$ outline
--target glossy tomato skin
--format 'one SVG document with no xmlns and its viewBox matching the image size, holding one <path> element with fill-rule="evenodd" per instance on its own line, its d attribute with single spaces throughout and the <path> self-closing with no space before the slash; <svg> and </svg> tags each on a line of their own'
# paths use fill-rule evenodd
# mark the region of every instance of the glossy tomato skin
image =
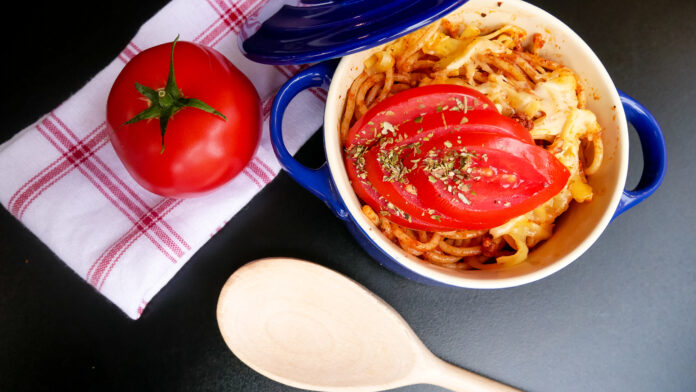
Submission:
<svg viewBox="0 0 696 392">
<path fill-rule="evenodd" d="M 368 111 L 351 129 L 347 137 L 345 161 L 347 171 L 356 194 L 376 211 L 387 216 L 391 221 L 407 228 L 430 231 L 471 230 L 490 229 L 528 212 L 545 202 L 563 189 L 569 178 L 569 171 L 554 155 L 535 144 L 528 130 L 516 121 L 500 114 L 485 96 L 474 90 L 452 86 L 434 85 L 407 90 L 384 100 Z"/>
<path fill-rule="evenodd" d="M 262 123 L 258 93 L 247 77 L 218 52 L 213 49 L 192 43 L 179 41 L 174 52 L 174 63 L 176 83 L 184 96 L 201 100 L 225 115 L 227 120 L 199 109 L 186 107 L 177 112 L 169 121 L 164 139 L 165 150 L 161 153 L 162 143 L 159 120 L 155 119 L 141 121 L 126 125 L 122 125 L 148 107 L 148 102 L 135 88 L 136 82 L 154 89 L 162 88 L 167 84 L 172 43 L 163 44 L 143 51 L 126 64 L 114 83 L 107 101 L 107 120 L 109 137 L 117 154 L 132 177 L 147 190 L 160 195 L 172 197 L 193 197 L 209 192 L 234 178 L 246 165 L 253 156 L 259 141 Z"/>
<path fill-rule="evenodd" d="M 489 229 L 503 224 L 511 219 L 531 211 L 557 194 L 565 187 L 570 175 L 568 169 L 553 155 L 544 149 L 513 137 L 487 132 L 467 132 L 461 137 L 462 144 L 474 157 L 473 171 L 464 182 L 470 190 L 462 192 L 466 202 L 458 198 L 459 191 L 449 192 L 447 185 L 440 181 L 430 181 L 426 172 L 418 171 L 409 176 L 411 182 L 421 193 L 420 201 L 431 208 L 442 211 L 443 215 L 466 223 L 458 228 L 475 229 Z M 433 140 L 422 145 L 423 151 L 460 151 L 457 135 L 447 135 L 437 140 Z M 514 178 L 509 182 L 506 178 Z"/>
<path fill-rule="evenodd" d="M 475 111 L 489 111 L 496 112 L 496 107 L 484 94 L 471 88 L 456 85 L 439 84 L 419 87 L 406 90 L 389 97 L 374 106 L 352 126 L 347 136 L 346 147 L 351 148 L 356 145 L 369 144 L 375 140 L 374 130 L 380 126 L 384 121 L 396 126 L 401 126 L 413 121 L 417 123 L 423 115 L 451 111 L 455 109 L 465 113 L 471 113 Z"/>
</svg>

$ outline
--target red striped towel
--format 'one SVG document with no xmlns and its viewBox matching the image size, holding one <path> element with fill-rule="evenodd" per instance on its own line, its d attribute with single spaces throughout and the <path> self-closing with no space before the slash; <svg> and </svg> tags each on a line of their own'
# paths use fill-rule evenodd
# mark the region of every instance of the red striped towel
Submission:
<svg viewBox="0 0 696 392">
<path fill-rule="evenodd" d="M 66 102 L 0 146 L 0 202 L 47 245 L 78 274 L 132 318 L 138 318 L 150 299 L 166 284 L 188 259 L 278 173 L 279 165 L 273 154 L 268 135 L 268 118 L 274 93 L 291 76 L 300 69 L 296 66 L 270 66 L 254 63 L 245 58 L 237 48 L 236 36 L 245 17 L 258 9 L 267 0 L 174 0 L 148 21 L 116 59 Z M 232 181 L 213 193 L 200 198 L 190 199 L 163 198 L 141 188 L 129 175 L 117 157 L 106 135 L 105 112 L 107 94 L 118 73 L 130 59 L 145 48 L 172 41 L 178 34 L 185 40 L 210 46 L 221 52 L 252 80 L 263 100 L 264 132 L 258 151 L 246 169 Z M 321 126 L 324 95 L 319 90 L 301 92 L 290 107 L 284 123 L 288 148 L 293 153 Z"/>
</svg>

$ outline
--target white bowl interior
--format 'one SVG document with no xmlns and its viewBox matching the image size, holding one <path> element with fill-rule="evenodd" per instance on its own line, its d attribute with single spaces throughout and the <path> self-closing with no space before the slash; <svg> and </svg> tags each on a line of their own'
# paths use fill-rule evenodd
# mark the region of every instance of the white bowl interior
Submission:
<svg viewBox="0 0 696 392">
<path fill-rule="evenodd" d="M 377 48 L 344 57 L 336 70 L 328 95 L 325 113 L 325 142 L 328 162 L 339 192 L 348 209 L 362 229 L 370 235 L 374 242 L 405 267 L 417 273 L 438 281 L 461 287 L 480 288 L 497 288 L 515 286 L 537 280 L 556 272 L 576 259 L 593 244 L 610 221 L 617 206 L 625 183 L 628 158 L 628 139 L 625 115 L 615 87 L 606 70 L 591 49 L 568 27 L 553 16 L 534 6 L 518 0 L 471 0 L 447 17 L 452 22 L 472 23 L 483 28 L 492 28 L 506 24 L 514 24 L 523 28 L 530 34 L 541 33 L 547 42 L 541 53 L 545 57 L 561 63 L 572 69 L 582 78 L 587 89 L 587 107 L 596 114 L 603 131 L 604 160 L 600 170 L 588 179 L 594 190 L 593 202 L 581 204 L 572 203 L 570 209 L 558 219 L 554 234 L 550 239 L 532 250 L 524 263 L 510 269 L 487 271 L 457 271 L 433 265 L 407 254 L 385 237 L 361 212 L 361 203 L 351 188 L 343 161 L 338 129 L 344 106 L 346 94 L 352 82 L 362 71 L 364 62 Z"/>
</svg>

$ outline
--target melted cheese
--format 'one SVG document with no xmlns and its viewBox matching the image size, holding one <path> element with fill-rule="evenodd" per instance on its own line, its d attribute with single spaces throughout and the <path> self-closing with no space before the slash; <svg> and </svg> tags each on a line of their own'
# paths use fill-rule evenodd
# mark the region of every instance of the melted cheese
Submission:
<svg viewBox="0 0 696 392">
<path fill-rule="evenodd" d="M 436 69 L 455 70 L 463 68 L 470 85 L 487 95 L 496 106 L 499 112 L 509 116 L 522 114 L 530 118 L 536 118 L 531 134 L 535 140 L 544 140 L 552 143 L 548 148 L 570 172 L 570 177 L 564 189 L 552 198 L 532 211 L 491 230 L 490 234 L 496 238 L 503 238 L 517 251 L 514 255 L 498 257 L 497 262 L 512 266 L 526 259 L 529 249 L 552 235 L 555 219 L 567 210 L 571 201 L 584 202 L 592 199 L 592 188 L 587 182 L 582 168 L 580 155 L 581 141 L 598 137 L 601 129 L 594 114 L 590 110 L 579 109 L 578 82 L 574 73 L 566 67 L 546 73 L 533 90 L 525 89 L 501 73 L 490 73 L 487 82 L 473 86 L 473 77 L 478 55 L 508 53 L 512 44 L 511 36 L 520 32 L 512 26 L 507 26 L 488 35 L 475 38 L 466 45 L 453 43 L 454 39 L 437 39 L 430 50 L 442 58 L 436 65 Z M 445 78 L 433 82 L 449 82 Z"/>
<path fill-rule="evenodd" d="M 422 49 L 424 53 L 439 58 L 434 67 L 435 76 L 420 79 L 419 85 L 438 83 L 450 83 L 470 86 L 484 93 L 496 106 L 499 112 L 508 116 L 523 115 L 535 122 L 531 134 L 535 140 L 542 140 L 551 144 L 546 148 L 570 171 L 570 177 L 565 187 L 556 195 L 535 209 L 489 231 L 494 238 L 503 238 L 517 253 L 497 258 L 498 263 L 514 265 L 527 259 L 529 249 L 552 235 L 555 219 L 568 209 L 571 201 L 584 202 L 592 199 L 593 191 L 586 179 L 581 160 L 582 141 L 593 141 L 600 146 L 595 148 L 596 155 L 601 161 L 601 129 L 594 114 L 581 108 L 584 104 L 579 81 L 574 72 L 559 65 L 555 72 L 538 65 L 525 69 L 520 67 L 534 83 L 512 72 L 497 72 L 489 66 L 490 54 L 497 55 L 504 61 L 516 55 L 513 49 L 526 37 L 526 32 L 520 28 L 512 25 L 505 26 L 487 35 L 481 36 L 479 29 L 471 25 L 466 27 L 456 39 L 451 27 L 449 36 L 440 30 L 437 23 L 394 42 L 386 47 L 382 56 L 377 56 L 366 62 L 366 68 L 379 72 L 392 66 L 395 58 L 408 48 L 412 50 Z M 505 67 L 504 63 L 495 63 L 495 67 Z M 477 69 L 482 69 L 476 82 Z M 486 79 L 482 84 L 481 73 Z"/>
<path fill-rule="evenodd" d="M 569 72 L 560 72 L 558 71 L 553 73 L 551 78 L 547 81 L 539 83 L 535 89 L 534 94 L 540 100 L 540 110 L 545 115 L 534 122 L 534 127 L 531 132 L 533 138 L 551 141 L 560 134 L 572 109 L 578 107 L 578 101 L 576 91 L 577 83 L 573 75 Z"/>
<path fill-rule="evenodd" d="M 460 51 L 452 54 L 439 61 L 436 65 L 436 69 L 457 70 L 465 64 L 471 61 L 474 55 L 487 52 L 494 53 L 502 53 L 507 49 L 503 46 L 482 37 L 474 39 L 472 43 L 465 47 Z"/>
<path fill-rule="evenodd" d="M 547 75 L 547 80 L 539 83 L 533 91 L 525 91 L 515 87 L 501 75 L 496 75 L 477 87 L 495 103 L 501 113 L 508 115 L 520 112 L 532 118 L 542 111 L 542 116 L 535 121 L 531 134 L 536 141 L 542 139 L 553 143 L 548 148 L 571 173 L 565 188 L 558 194 L 534 210 L 489 231 L 496 238 L 504 238 L 517 251 L 514 255 L 499 257 L 497 263 L 515 264 L 527 258 L 528 247 L 532 247 L 551 236 L 555 219 L 568 209 L 571 200 L 584 202 L 592 199 L 592 190 L 586 179 L 581 166 L 580 150 L 582 141 L 598 137 L 601 130 L 595 115 L 591 111 L 578 108 L 579 102 L 577 94 L 578 83 L 573 73 L 565 69 L 560 69 Z"/>
<path fill-rule="evenodd" d="M 521 113 L 531 118 L 539 112 L 542 102 L 537 96 L 529 92 L 522 91 L 516 88 L 502 75 L 491 75 L 489 81 L 478 86 L 477 89 L 485 94 L 495 103 L 498 108 L 500 113 L 511 117 L 514 113 Z"/>
</svg>

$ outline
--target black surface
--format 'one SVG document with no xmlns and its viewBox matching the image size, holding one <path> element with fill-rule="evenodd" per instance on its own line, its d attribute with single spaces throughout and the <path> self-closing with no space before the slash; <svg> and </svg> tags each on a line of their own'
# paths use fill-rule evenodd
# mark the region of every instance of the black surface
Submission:
<svg viewBox="0 0 696 392">
<path fill-rule="evenodd" d="M 577 261 L 551 277 L 522 287 L 491 291 L 433 288 L 409 282 L 379 267 L 356 244 L 342 224 L 321 203 L 282 173 L 218 233 L 151 302 L 138 322 L 130 320 L 71 271 L 6 211 L 0 208 L 0 391 L 47 390 L 203 390 L 210 391 L 289 390 L 251 371 L 228 351 L 218 332 L 214 312 L 220 287 L 232 272 L 247 261 L 268 256 L 291 256 L 316 261 L 358 280 L 398 310 L 432 351 L 446 360 L 530 391 L 696 391 L 696 259 L 692 250 L 696 235 L 694 160 L 696 144 L 693 116 L 696 99 L 696 30 L 694 1 L 574 1 L 536 0 L 538 4 L 567 23 L 585 39 L 602 60 L 618 86 L 650 107 L 665 130 L 670 164 L 664 184 L 654 196 L 613 222 L 595 245 Z M 2 104 L 0 108 L 1 142 L 62 102 L 113 59 L 142 25 L 165 1 L 92 2 L 85 8 L 66 9 L 68 2 L 15 2 L 17 9 L 3 14 Z M 318 164 L 322 159 L 321 137 L 317 135 L 300 152 L 301 161 Z M 632 135 L 630 183 L 637 184 L 641 163 L 637 137 Z M 438 390 L 428 386 L 414 386 L 408 390 Z"/>
</svg>

